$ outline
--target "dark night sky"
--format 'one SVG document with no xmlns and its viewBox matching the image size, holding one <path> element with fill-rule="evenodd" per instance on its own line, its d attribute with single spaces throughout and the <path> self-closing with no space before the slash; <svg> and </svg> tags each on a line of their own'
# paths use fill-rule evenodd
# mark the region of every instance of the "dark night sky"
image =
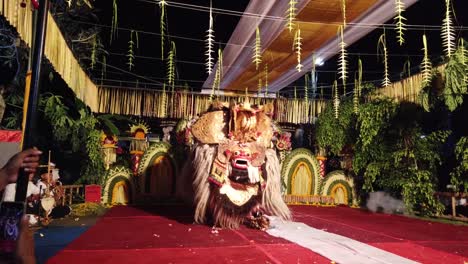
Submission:
<svg viewBox="0 0 468 264">
<path fill-rule="evenodd" d="M 186 82 L 195 89 L 200 88 L 207 77 L 204 64 L 205 44 L 203 40 L 208 26 L 208 13 L 199 11 L 183 9 L 169 6 L 167 10 L 168 26 L 168 34 L 174 36 L 170 39 L 175 42 L 177 51 L 177 69 L 182 85 Z M 136 56 L 142 56 L 147 58 L 136 57 L 135 68 L 132 72 L 139 75 L 148 76 L 157 81 L 164 81 L 167 66 L 160 61 L 161 53 L 159 32 L 160 28 L 159 23 L 160 17 L 159 8 L 155 1 L 125 0 L 118 0 L 119 12 L 119 27 L 136 29 L 157 34 L 139 34 L 139 47 L 136 52 Z M 112 53 L 108 60 L 108 64 L 128 70 L 125 65 L 127 58 L 123 56 L 113 54 L 127 54 L 130 31 L 121 30 L 117 39 L 107 49 Z M 220 15 L 214 14 L 215 38 L 217 42 L 227 43 L 240 17 L 236 16 Z M 245 0 L 237 0 L 233 1 L 213 1 L 213 7 L 243 12 L 249 1 Z M 95 7 L 103 11 L 99 13 L 102 24 L 110 24 L 112 13 L 111 0 L 96 2 Z M 136 76 L 109 73 L 107 79 L 128 79 L 135 82 Z M 183 1 L 177 1 L 178 2 L 210 7 L 210 0 Z M 101 35 L 108 44 L 109 29 L 105 29 Z M 165 49 L 166 56 L 170 45 L 166 44 Z M 149 82 L 151 81 L 139 79 L 139 82 Z M 216 44 L 215 49 L 220 46 Z M 190 38 L 196 40 L 183 39 Z"/>
<path fill-rule="evenodd" d="M 139 34 L 139 47 L 136 51 L 137 56 L 133 73 L 139 75 L 149 77 L 144 79 L 120 72 L 115 69 L 107 68 L 107 79 L 129 81 L 127 82 L 104 82 L 108 84 L 135 87 L 137 78 L 140 87 L 153 88 L 159 89 L 159 83 L 165 80 L 166 66 L 160 60 L 161 55 L 159 29 L 159 8 L 155 1 L 149 0 L 118 0 L 118 21 L 119 27 L 156 33 L 154 34 Z M 174 36 L 170 39 L 175 42 L 177 49 L 177 69 L 179 76 L 180 84 L 188 83 L 195 91 L 201 87 L 207 76 L 204 65 L 205 59 L 205 47 L 204 40 L 208 26 L 208 13 L 195 10 L 184 9 L 168 6 L 167 11 L 168 23 L 168 34 Z M 429 27 L 425 30 L 421 29 L 406 31 L 405 38 L 406 42 L 401 48 L 396 42 L 394 29 L 386 29 L 389 58 L 389 65 L 392 81 L 399 78 L 406 60 L 410 59 L 413 73 L 417 71 L 422 58 L 422 34 L 426 31 L 430 55 L 434 62 L 441 62 L 442 54 L 440 31 Z M 362 58 L 364 70 L 364 80 L 378 80 L 383 78 L 383 67 L 376 55 L 378 38 L 383 32 L 383 28 L 378 28 L 365 37 L 348 48 L 348 53 L 357 55 L 350 55 L 348 59 L 350 66 L 350 76 L 354 75 L 358 57 Z M 414 25 L 441 25 L 445 10 L 445 0 L 422 0 L 407 9 L 404 15 L 407 19 L 407 24 Z M 118 38 L 109 45 L 109 28 L 104 28 L 101 35 L 106 45 L 106 50 L 111 53 L 107 60 L 107 64 L 126 70 L 128 43 L 130 32 L 126 30 L 119 30 Z M 230 15 L 214 14 L 215 40 L 223 43 L 227 42 L 240 17 Z M 319 84 L 329 86 L 336 78 L 336 55 L 319 68 Z M 110 25 L 112 16 L 112 0 L 101 0 L 94 2 L 102 25 Z M 468 27 L 468 17 L 463 11 L 468 10 L 468 0 L 452 0 L 456 16 L 455 24 L 459 26 Z M 245 0 L 213 0 L 213 8 L 244 11 L 249 1 Z M 175 2 L 204 6 L 208 7 L 211 2 L 207 0 L 194 0 L 188 1 L 176 0 Z M 456 35 L 468 38 L 467 27 L 464 31 L 458 30 Z M 286 91 L 295 85 L 302 87 L 303 80 L 299 80 L 284 89 Z M 101 76 L 98 68 L 94 76 Z M 325 88 L 325 94 L 329 93 L 331 89 Z M 166 44 L 165 51 L 170 46 Z M 393 23 L 392 19 L 386 23 Z M 182 39 L 192 38 L 197 40 Z"/>
</svg>

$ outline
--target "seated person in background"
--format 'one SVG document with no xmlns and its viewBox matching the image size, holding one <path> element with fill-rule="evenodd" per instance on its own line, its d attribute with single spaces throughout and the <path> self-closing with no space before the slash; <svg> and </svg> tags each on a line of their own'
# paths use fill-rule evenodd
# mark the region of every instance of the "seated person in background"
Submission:
<svg viewBox="0 0 468 264">
<path fill-rule="evenodd" d="M 34 173 L 29 173 L 29 179 L 26 196 L 27 200 L 27 206 L 26 210 L 29 216 L 29 222 L 32 226 L 37 223 L 37 216 L 34 215 L 38 213 L 38 202 L 40 194 L 39 188 L 33 183 Z M 16 188 L 16 183 L 9 183 L 5 188 L 3 195 L 2 201 L 12 202 L 15 200 Z"/>
<path fill-rule="evenodd" d="M 61 218 L 69 214 L 71 210 L 70 207 L 62 205 L 63 194 L 63 190 L 61 182 L 59 180 L 58 169 L 55 169 L 55 164 L 51 163 L 51 170 L 47 173 L 42 173 L 40 182 L 39 180 L 36 186 L 40 189 L 42 206 L 47 213 L 47 214 L 53 218 Z M 55 200 L 51 202 L 51 196 Z"/>
</svg>

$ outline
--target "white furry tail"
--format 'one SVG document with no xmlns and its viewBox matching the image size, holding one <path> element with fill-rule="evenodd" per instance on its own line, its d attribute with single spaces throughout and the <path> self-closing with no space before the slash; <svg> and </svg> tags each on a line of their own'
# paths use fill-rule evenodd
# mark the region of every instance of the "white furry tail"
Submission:
<svg viewBox="0 0 468 264">
<path fill-rule="evenodd" d="M 194 197 L 195 210 L 194 219 L 196 223 L 206 223 L 206 211 L 208 206 L 210 195 L 210 184 L 208 180 L 212 163 L 213 163 L 217 151 L 216 147 L 205 144 L 196 146 L 194 150 L 195 154 L 191 164 L 194 169 L 193 173 L 193 187 L 195 196 Z"/>
<path fill-rule="evenodd" d="M 291 213 L 289 209 L 285 203 L 281 195 L 281 177 L 280 164 L 275 150 L 271 149 L 267 149 L 265 155 L 266 153 L 265 172 L 267 185 L 263 193 L 262 202 L 263 207 L 267 210 L 268 214 L 274 215 L 279 217 L 285 220 L 291 220 Z"/>
</svg>

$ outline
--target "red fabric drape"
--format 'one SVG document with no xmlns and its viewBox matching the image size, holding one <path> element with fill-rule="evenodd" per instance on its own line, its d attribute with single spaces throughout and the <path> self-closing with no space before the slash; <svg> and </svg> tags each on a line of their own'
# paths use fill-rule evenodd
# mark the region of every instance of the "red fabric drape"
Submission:
<svg viewBox="0 0 468 264">
<path fill-rule="evenodd" d="M 22 137 L 22 133 L 21 131 L 11 130 L 0 130 L 0 142 L 20 142 Z"/>
</svg>

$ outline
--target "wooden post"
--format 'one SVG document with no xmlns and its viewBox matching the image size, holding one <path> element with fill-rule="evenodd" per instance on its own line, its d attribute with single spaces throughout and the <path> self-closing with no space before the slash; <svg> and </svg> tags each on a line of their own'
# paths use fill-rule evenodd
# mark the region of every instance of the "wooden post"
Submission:
<svg viewBox="0 0 468 264">
<path fill-rule="evenodd" d="M 456 217 L 456 203 L 455 194 L 452 194 L 451 198 L 452 204 L 452 216 L 455 217 Z"/>
</svg>

